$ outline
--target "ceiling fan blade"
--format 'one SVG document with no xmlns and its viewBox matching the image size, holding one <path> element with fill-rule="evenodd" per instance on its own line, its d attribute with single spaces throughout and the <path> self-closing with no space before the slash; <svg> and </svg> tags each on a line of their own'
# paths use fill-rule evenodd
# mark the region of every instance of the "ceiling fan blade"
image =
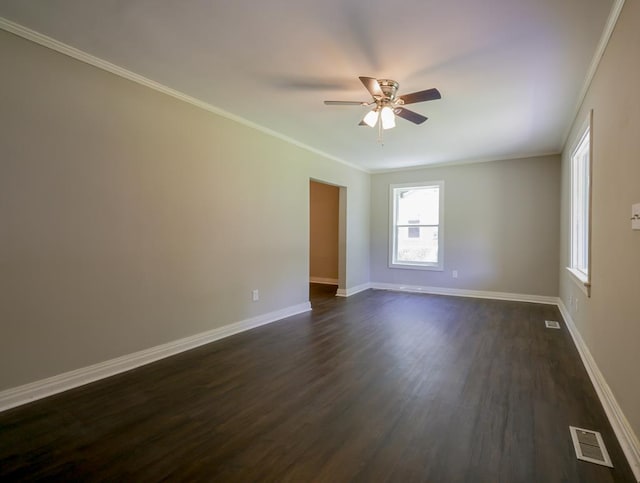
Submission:
<svg viewBox="0 0 640 483">
<path fill-rule="evenodd" d="M 326 105 L 365 105 L 369 104 L 367 102 L 355 101 L 329 101 L 325 100 L 324 103 Z"/>
<path fill-rule="evenodd" d="M 368 77 L 363 77 L 359 77 L 359 78 L 365 87 L 373 97 L 383 97 L 384 95 L 381 89 L 377 79 Z"/>
<path fill-rule="evenodd" d="M 433 88 L 427 90 L 411 93 L 399 97 L 404 101 L 404 104 L 408 104 L 427 101 L 441 99 L 441 95 L 437 88 Z"/>
<path fill-rule="evenodd" d="M 429 118 L 410 110 L 403 108 L 399 107 L 399 108 L 394 109 L 394 113 L 398 116 L 413 123 L 417 124 L 421 124 Z"/>
</svg>

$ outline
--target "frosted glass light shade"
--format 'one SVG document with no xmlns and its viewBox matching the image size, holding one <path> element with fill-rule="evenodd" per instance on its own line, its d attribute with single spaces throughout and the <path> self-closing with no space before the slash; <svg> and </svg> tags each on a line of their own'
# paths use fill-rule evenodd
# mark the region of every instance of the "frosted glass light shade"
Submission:
<svg viewBox="0 0 640 483">
<path fill-rule="evenodd" d="M 378 114 L 377 110 L 373 110 L 369 112 L 368 112 L 363 119 L 364 122 L 369 126 L 373 128 L 376 124 L 378 119 Z"/>
<path fill-rule="evenodd" d="M 395 127 L 395 115 L 393 111 L 390 107 L 383 107 L 380 114 L 383 129 L 390 129 Z"/>
</svg>

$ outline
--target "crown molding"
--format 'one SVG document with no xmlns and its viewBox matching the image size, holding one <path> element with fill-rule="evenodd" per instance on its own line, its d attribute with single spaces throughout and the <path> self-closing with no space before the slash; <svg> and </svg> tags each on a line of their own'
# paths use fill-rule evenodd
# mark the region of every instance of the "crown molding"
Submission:
<svg viewBox="0 0 640 483">
<path fill-rule="evenodd" d="M 562 145 L 564 150 L 575 121 L 583 104 L 598 67 L 600 63 L 616 25 L 625 2 L 625 0 L 614 0 L 611 10 L 601 37 L 593 57 L 583 85 L 578 97 L 577 102 L 572 113 L 571 121 L 567 127 L 563 137 Z"/>
<path fill-rule="evenodd" d="M 167 95 L 217 115 L 228 119 L 286 142 L 290 144 L 362 172 L 371 173 L 367 169 L 303 143 L 283 134 L 212 105 L 175 89 L 169 87 L 93 55 L 64 43 L 0 16 L 0 29 L 4 30 L 15 35 L 100 69 Z"/>
<path fill-rule="evenodd" d="M 387 168 L 372 170 L 370 174 L 382 174 L 398 172 L 422 170 L 427 169 L 444 168 L 467 165 L 501 161 L 529 159 L 532 158 L 539 158 L 551 156 L 558 156 L 562 154 L 561 150 L 560 151 L 546 152 L 519 155 L 503 156 L 499 157 L 477 158 L 457 161 L 433 163 L 400 168 Z"/>
<path fill-rule="evenodd" d="M 483 158 L 429 164 L 399 168 L 384 168 L 380 169 L 368 168 L 355 164 L 296 140 L 283 134 L 212 105 L 208 103 L 145 77 L 40 33 L 0 16 L 0 29 L 11 33 L 90 65 L 150 88 L 215 114 L 259 131 L 305 150 L 354 169 L 369 174 L 415 170 L 419 169 L 479 163 L 483 162 L 553 155 L 560 154 L 555 152 L 489 159 Z M 572 113 L 571 120 L 563 136 L 561 146 L 563 151 L 572 128 L 612 34 L 626 0 L 614 0 L 612 7 L 603 32 L 593 57 L 575 106 Z"/>
</svg>

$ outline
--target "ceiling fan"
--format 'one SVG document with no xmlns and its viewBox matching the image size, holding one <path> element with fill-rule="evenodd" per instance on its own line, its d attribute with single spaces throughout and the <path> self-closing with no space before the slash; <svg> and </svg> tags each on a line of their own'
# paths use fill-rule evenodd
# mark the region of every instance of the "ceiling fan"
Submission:
<svg viewBox="0 0 640 483">
<path fill-rule="evenodd" d="M 439 99 L 441 98 L 440 92 L 435 88 L 412 93 L 401 96 L 396 96 L 399 85 L 396 81 L 388 79 L 377 79 L 369 77 L 358 77 L 373 98 L 372 102 L 348 101 L 323 101 L 327 105 L 356 105 L 374 107 L 364 117 L 358 125 L 367 125 L 374 128 L 380 120 L 379 129 L 390 129 L 395 127 L 395 115 L 416 124 L 422 124 L 428 118 L 406 108 L 402 106 L 409 104 Z"/>
</svg>

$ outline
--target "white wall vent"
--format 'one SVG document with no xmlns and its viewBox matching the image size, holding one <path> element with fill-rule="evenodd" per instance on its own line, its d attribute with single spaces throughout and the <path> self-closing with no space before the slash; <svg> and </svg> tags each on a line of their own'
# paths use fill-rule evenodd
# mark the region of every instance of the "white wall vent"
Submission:
<svg viewBox="0 0 640 483">
<path fill-rule="evenodd" d="M 546 328 L 555 329 L 560 329 L 560 325 L 559 322 L 555 321 L 545 320 L 545 324 Z"/>
<path fill-rule="evenodd" d="M 578 459 L 605 466 L 613 467 L 611 460 L 607 451 L 600 433 L 595 431 L 570 426 L 570 431 L 576 453 Z"/>
</svg>

